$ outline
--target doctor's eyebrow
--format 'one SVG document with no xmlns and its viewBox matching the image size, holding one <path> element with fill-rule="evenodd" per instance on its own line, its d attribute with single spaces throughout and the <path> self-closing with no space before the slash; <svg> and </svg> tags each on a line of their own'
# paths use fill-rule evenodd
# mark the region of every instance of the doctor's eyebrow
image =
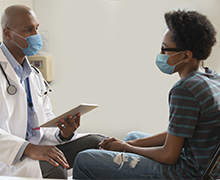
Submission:
<svg viewBox="0 0 220 180">
<path fill-rule="evenodd" d="M 32 28 L 36 27 L 33 25 L 29 25 L 22 27 L 25 29 Z M 40 25 L 39 23 L 37 26 L 37 29 Z"/>
</svg>

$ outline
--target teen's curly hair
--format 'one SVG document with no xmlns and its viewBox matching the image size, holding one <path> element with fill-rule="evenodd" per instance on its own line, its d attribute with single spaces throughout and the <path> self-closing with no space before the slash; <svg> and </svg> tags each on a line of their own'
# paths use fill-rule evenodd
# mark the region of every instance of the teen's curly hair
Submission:
<svg viewBox="0 0 220 180">
<path fill-rule="evenodd" d="M 176 45 L 178 50 L 190 50 L 193 54 L 193 58 L 195 58 L 198 60 L 204 60 L 208 58 L 211 52 L 212 48 L 216 42 L 216 31 L 214 27 L 211 22 L 210 22 L 206 16 L 194 11 L 176 10 L 178 11 L 173 11 L 169 12 L 164 15 L 166 23 L 168 27 L 172 34 L 171 39 Z"/>
</svg>

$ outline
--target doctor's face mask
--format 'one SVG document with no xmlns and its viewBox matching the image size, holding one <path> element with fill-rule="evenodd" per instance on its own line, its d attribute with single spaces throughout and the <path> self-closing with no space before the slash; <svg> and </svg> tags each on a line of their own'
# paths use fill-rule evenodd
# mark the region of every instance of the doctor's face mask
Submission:
<svg viewBox="0 0 220 180">
<path fill-rule="evenodd" d="M 28 56 L 32 56 L 34 55 L 41 49 L 42 45 L 42 40 L 40 34 L 36 34 L 36 35 L 29 36 L 25 38 L 22 36 L 10 30 L 11 32 L 20 37 L 24 39 L 25 39 L 28 44 L 28 47 L 27 48 L 23 48 L 16 43 L 12 40 L 13 43 L 17 45 L 17 46 L 23 50 L 24 54 Z"/>
</svg>

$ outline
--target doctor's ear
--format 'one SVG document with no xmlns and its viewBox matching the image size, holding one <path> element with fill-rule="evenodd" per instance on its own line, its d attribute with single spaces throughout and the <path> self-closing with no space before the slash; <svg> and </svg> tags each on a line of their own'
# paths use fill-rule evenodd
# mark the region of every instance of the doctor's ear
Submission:
<svg viewBox="0 0 220 180">
<path fill-rule="evenodd" d="M 184 50 L 183 57 L 185 63 L 189 62 L 192 58 L 193 57 L 193 53 L 189 50 L 186 50 L 185 52 Z"/>
<path fill-rule="evenodd" d="M 11 33 L 9 29 L 8 28 L 4 28 L 3 31 L 3 35 L 5 39 L 10 40 L 11 40 Z"/>
</svg>

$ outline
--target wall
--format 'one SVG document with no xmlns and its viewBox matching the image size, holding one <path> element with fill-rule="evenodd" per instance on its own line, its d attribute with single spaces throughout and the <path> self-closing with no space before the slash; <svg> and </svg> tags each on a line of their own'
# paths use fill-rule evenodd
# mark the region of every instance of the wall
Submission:
<svg viewBox="0 0 220 180">
<path fill-rule="evenodd" d="M 34 0 L 33 6 L 40 22 L 40 30 L 48 30 L 50 34 L 49 49 L 48 54 L 52 55 L 54 60 L 54 79 L 51 85 L 54 91 L 50 95 L 53 106 L 54 112 L 57 115 L 77 105 L 82 102 L 99 104 L 99 108 L 88 114 L 82 116 L 81 126 L 78 132 L 98 132 L 103 133 L 109 136 L 115 136 L 121 139 L 130 131 L 137 130 L 147 132 L 151 134 L 166 130 L 168 122 L 168 91 L 179 78 L 177 74 L 171 76 L 162 74 L 155 65 L 155 57 L 160 51 L 162 36 L 166 29 L 163 16 L 165 12 L 179 8 L 184 9 L 197 10 L 207 15 L 211 20 L 218 30 L 220 26 L 218 18 L 220 14 L 220 0 L 143 0 L 139 1 L 135 0 L 83 0 Z M 206 64 L 220 72 L 218 44 L 213 50 L 212 56 Z"/>
</svg>

